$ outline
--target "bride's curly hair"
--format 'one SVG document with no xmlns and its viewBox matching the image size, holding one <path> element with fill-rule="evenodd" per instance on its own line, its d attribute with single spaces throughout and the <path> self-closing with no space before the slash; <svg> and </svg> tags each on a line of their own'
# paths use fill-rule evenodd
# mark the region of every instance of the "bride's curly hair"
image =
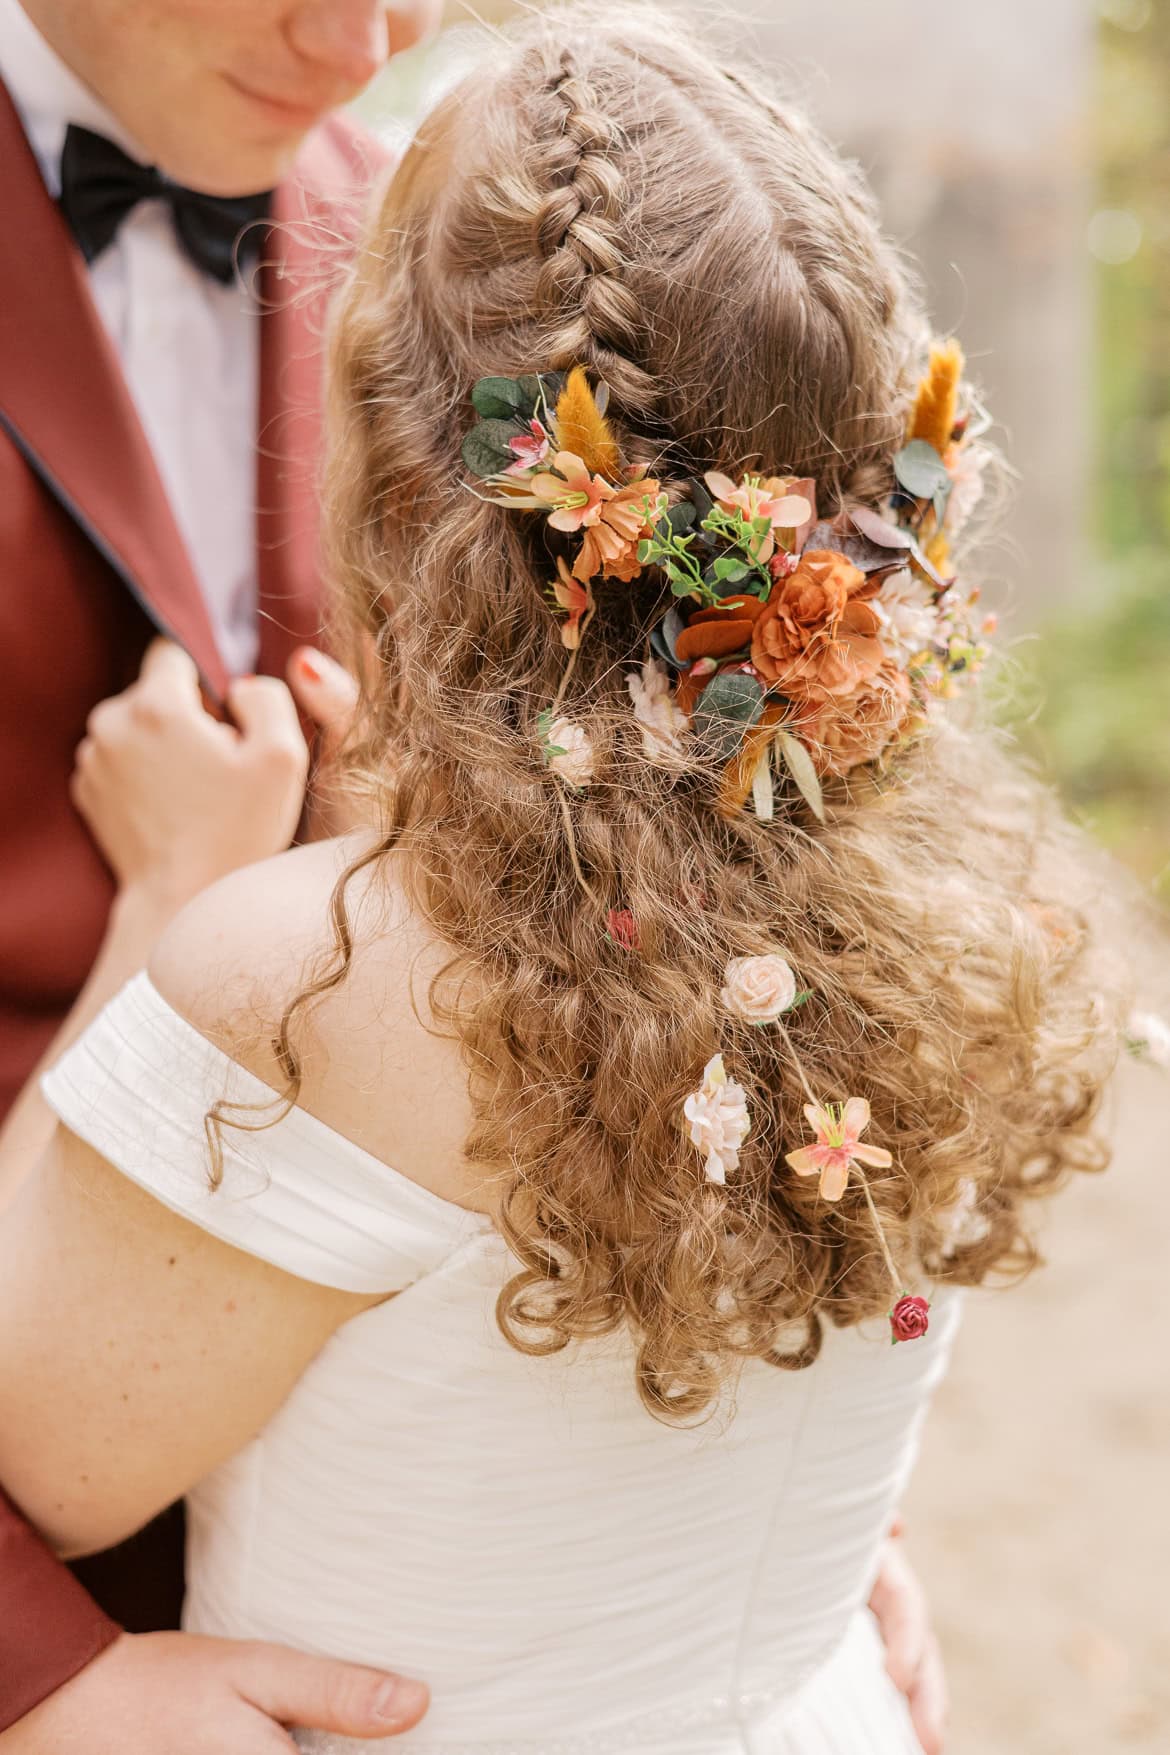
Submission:
<svg viewBox="0 0 1170 1755">
<path fill-rule="evenodd" d="M 1117 1021 L 1082 908 L 1092 869 L 1047 796 L 987 729 L 938 725 L 897 759 L 892 773 L 831 783 L 824 827 L 793 794 L 770 821 L 719 815 L 710 772 L 667 773 L 643 756 L 625 686 L 663 602 L 659 584 L 605 585 L 564 705 L 598 751 L 594 783 L 570 797 L 546 771 L 536 721 L 560 684 L 566 657 L 545 598 L 555 543 L 544 522 L 482 501 L 458 459 L 477 378 L 583 365 L 611 388 L 609 411 L 626 455 L 668 481 L 710 468 L 816 477 L 821 514 L 883 499 L 924 355 L 923 314 L 858 173 L 751 76 L 719 67 L 711 46 L 658 12 L 569 8 L 506 37 L 430 118 L 392 181 L 336 315 L 332 347 L 331 561 L 349 632 L 377 646 L 365 742 L 351 764 L 378 799 L 384 832 L 346 877 L 393 851 L 413 905 L 451 954 L 430 995 L 434 1019 L 462 1043 L 475 1110 L 467 1160 L 498 1180 L 498 1225 L 520 1264 L 498 1299 L 499 1324 L 515 1347 L 537 1354 L 629 1324 L 643 1402 L 671 1420 L 708 1411 L 734 1360 L 755 1357 L 794 1369 L 816 1358 L 824 1319 L 843 1326 L 886 1311 L 892 1295 L 861 1186 L 829 1206 L 783 1160 L 808 1139 L 802 1084 L 779 1031 L 733 1021 L 718 1001 L 728 959 L 782 947 L 811 997 L 789 1024 L 806 1075 L 825 1098 L 865 1097 L 895 1166 L 868 1179 L 896 1257 L 954 1283 L 1025 1271 L 1038 1257 L 1025 1226 L 1025 1201 L 1107 1158 L 1091 1122 L 1116 1053 Z M 679 1124 L 684 1102 L 717 1049 L 747 1091 L 753 1126 L 736 1175 L 716 1187 Z M 294 1090 L 300 1075 L 289 1024 L 314 994 L 343 978 L 351 958 L 343 885 L 334 899 L 337 956 L 287 1012 L 281 1035 Z M 606 936 L 605 908 L 634 914 L 637 949 Z M 976 1224 L 947 1242 L 951 1214 L 974 1199 Z M 575 878 L 565 810 L 594 903 Z"/>
</svg>

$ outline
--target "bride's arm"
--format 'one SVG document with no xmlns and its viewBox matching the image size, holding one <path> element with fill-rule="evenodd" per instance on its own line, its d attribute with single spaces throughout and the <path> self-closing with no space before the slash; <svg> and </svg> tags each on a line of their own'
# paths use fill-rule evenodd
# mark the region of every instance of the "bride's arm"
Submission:
<svg viewBox="0 0 1170 1755">
<path fill-rule="evenodd" d="M 376 1299 L 297 1279 L 208 1235 L 129 1181 L 74 1135 L 59 1127 L 36 1173 L 28 1179 L 0 1229 L 0 1480 L 47 1539 L 65 1556 L 100 1550 L 127 1537 L 245 1443 L 273 1413 L 338 1324 Z"/>
</svg>

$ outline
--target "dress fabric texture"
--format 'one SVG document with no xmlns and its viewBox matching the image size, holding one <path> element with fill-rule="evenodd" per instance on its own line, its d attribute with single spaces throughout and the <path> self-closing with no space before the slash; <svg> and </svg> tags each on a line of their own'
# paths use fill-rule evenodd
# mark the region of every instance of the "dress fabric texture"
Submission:
<svg viewBox="0 0 1170 1755">
<path fill-rule="evenodd" d="M 885 1675 L 879 1641 L 865 1607 L 885 1529 L 907 1483 L 929 1394 L 943 1373 L 959 1310 L 955 1294 L 937 1291 L 927 1337 L 892 1348 L 885 1322 L 826 1332 L 818 1362 L 792 1374 L 750 1361 L 718 1415 L 694 1430 L 665 1427 L 646 1414 L 634 1392 L 631 1342 L 621 1334 L 538 1359 L 516 1353 L 498 1333 L 493 1306 L 513 1260 L 489 1220 L 431 1195 L 298 1107 L 264 1132 L 224 1131 L 224 1182 L 211 1189 L 203 1115 L 219 1099 L 261 1103 L 273 1093 L 199 1033 L 138 976 L 45 1078 L 45 1096 L 67 1125 L 162 1201 L 228 1242 L 303 1278 L 354 1290 L 397 1294 L 342 1325 L 259 1436 L 190 1493 L 186 1627 L 201 1633 L 276 1640 L 421 1676 L 432 1684 L 432 1708 L 418 1729 L 383 1745 L 402 1755 L 917 1755 L 906 1707 Z M 353 1755 L 377 1745 L 298 1731 L 300 1748 L 315 1755 Z"/>
</svg>

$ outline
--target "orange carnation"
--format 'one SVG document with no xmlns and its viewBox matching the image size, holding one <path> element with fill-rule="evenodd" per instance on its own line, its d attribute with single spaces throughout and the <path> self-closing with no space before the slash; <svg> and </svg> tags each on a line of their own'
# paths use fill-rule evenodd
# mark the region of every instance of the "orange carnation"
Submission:
<svg viewBox="0 0 1170 1755">
<path fill-rule="evenodd" d="M 817 550 L 804 553 L 792 575 L 777 580 L 766 606 L 753 628 L 752 663 L 765 683 L 794 698 L 817 700 L 851 694 L 876 673 L 887 656 L 878 638 L 880 619 L 867 599 L 879 589 L 843 555 L 835 551 Z"/>
<path fill-rule="evenodd" d="M 806 744 L 820 772 L 842 775 L 860 765 L 876 761 L 906 728 L 911 714 L 912 694 L 909 678 L 890 661 L 884 662 L 874 677 L 848 698 L 833 697 L 808 704 L 799 721 L 798 734 Z"/>
<path fill-rule="evenodd" d="M 645 501 L 654 505 L 660 492 L 659 484 L 656 480 L 639 479 L 618 489 L 608 488 L 608 495 L 600 500 L 593 515 L 583 525 L 581 550 L 572 568 L 573 577 L 584 582 L 599 574 L 627 583 L 640 575 L 642 568 L 637 557 L 638 543 L 652 532 L 645 515 Z"/>
</svg>

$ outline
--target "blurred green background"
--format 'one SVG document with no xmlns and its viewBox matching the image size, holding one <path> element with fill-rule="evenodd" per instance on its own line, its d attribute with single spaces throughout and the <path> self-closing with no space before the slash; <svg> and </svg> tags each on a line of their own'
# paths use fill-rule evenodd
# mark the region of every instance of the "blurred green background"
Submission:
<svg viewBox="0 0 1170 1755">
<path fill-rule="evenodd" d="M 1093 126 L 1094 206 L 1087 232 L 1094 292 L 1093 465 L 1083 520 L 1089 585 L 1072 614 L 1044 618 L 1040 639 L 1023 655 L 1024 689 L 1031 683 L 1041 704 L 1023 734 L 1056 775 L 1070 803 L 1111 847 L 1170 898 L 1170 6 L 1143 0 L 1116 0 L 1102 7 L 1098 26 Z"/>
</svg>

